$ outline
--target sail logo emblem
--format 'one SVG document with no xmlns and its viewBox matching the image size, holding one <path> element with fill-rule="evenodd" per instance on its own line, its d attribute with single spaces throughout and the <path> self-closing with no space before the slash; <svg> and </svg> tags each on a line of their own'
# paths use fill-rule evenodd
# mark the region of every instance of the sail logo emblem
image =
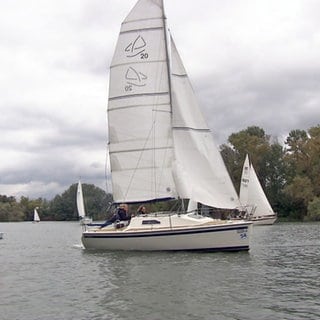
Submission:
<svg viewBox="0 0 320 320">
<path fill-rule="evenodd" d="M 249 181 L 250 180 L 246 178 L 242 178 L 241 181 L 244 187 L 248 187 Z"/>
<path fill-rule="evenodd" d="M 146 48 L 146 42 L 142 36 L 141 38 L 140 34 L 136 39 L 129 44 L 125 49 L 126 55 L 128 58 L 137 57 L 135 56 L 140 56 L 140 59 L 147 59 L 148 57 L 148 53 L 145 52 Z"/>
<path fill-rule="evenodd" d="M 133 87 L 142 87 L 146 85 L 147 76 L 141 72 L 138 71 L 132 67 L 129 67 L 127 70 L 125 77 L 126 81 L 125 91 L 132 91 Z"/>
</svg>

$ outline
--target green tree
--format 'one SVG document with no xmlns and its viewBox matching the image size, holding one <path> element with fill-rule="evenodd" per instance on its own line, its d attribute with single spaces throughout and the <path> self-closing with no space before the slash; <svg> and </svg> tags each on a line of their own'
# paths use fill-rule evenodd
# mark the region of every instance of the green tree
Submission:
<svg viewBox="0 0 320 320">
<path fill-rule="evenodd" d="M 307 208 L 308 204 L 313 198 L 313 192 L 312 183 L 308 177 L 304 176 L 296 176 L 291 183 L 286 186 L 284 190 L 287 195 L 291 198 L 291 209 L 290 216 L 294 219 L 302 220 L 307 213 Z"/>
<path fill-rule="evenodd" d="M 221 149 L 221 152 L 228 170 L 238 192 L 239 190 L 242 168 L 246 154 L 249 154 L 251 160 L 259 177 L 262 181 L 262 185 L 264 185 L 266 180 L 261 168 L 265 168 L 265 158 L 267 153 L 270 152 L 270 136 L 266 135 L 263 129 L 256 126 L 252 126 L 237 133 L 233 133 L 229 136 L 228 141 L 231 146 L 230 150 L 224 144 Z"/>
<path fill-rule="evenodd" d="M 315 127 L 311 127 L 308 131 L 310 138 L 307 143 L 309 160 L 310 164 L 310 170 L 308 171 L 308 175 L 312 182 L 314 195 L 315 197 L 319 197 L 320 195 L 320 182 L 319 184 L 320 178 L 320 125 L 319 125 Z"/>
<path fill-rule="evenodd" d="M 20 204 L 23 209 L 24 213 L 24 220 L 30 221 L 33 220 L 34 209 L 38 207 L 38 212 L 41 220 L 52 220 L 52 217 L 49 216 L 49 212 L 48 207 L 49 209 L 49 204 L 47 200 L 45 199 L 40 198 L 36 199 L 30 199 L 27 197 L 22 196 L 20 199 Z"/>
<path fill-rule="evenodd" d="M 0 196 L 0 221 L 4 222 L 23 221 L 24 217 L 24 213 L 19 203 L 17 203 L 14 197 Z"/>
<path fill-rule="evenodd" d="M 307 221 L 320 221 L 320 197 L 316 197 L 311 201 L 309 202 L 308 206 L 308 210 L 307 215 L 305 219 Z"/>
<path fill-rule="evenodd" d="M 320 129 L 320 125 L 310 128 L 307 132 L 303 130 L 292 130 L 287 138 L 285 143 L 287 147 L 285 159 L 289 168 L 287 176 L 287 183 L 285 191 L 291 198 L 292 202 L 291 206 L 294 212 L 300 210 L 302 217 L 307 215 L 310 202 L 316 197 L 320 197 Z M 301 191 L 300 188 L 304 188 Z"/>
<path fill-rule="evenodd" d="M 242 168 L 243 163 L 241 163 L 242 160 L 237 152 L 230 146 L 226 144 L 224 144 L 220 146 L 220 152 L 224 161 L 226 167 L 236 190 L 239 192 Z"/>
<path fill-rule="evenodd" d="M 103 190 L 91 184 L 84 184 L 82 185 L 85 207 L 88 216 L 90 216 L 94 218 L 94 220 L 98 220 L 105 219 L 107 212 L 108 207 L 112 204 L 113 200 L 112 195 L 107 193 Z"/>
<path fill-rule="evenodd" d="M 228 139 L 229 145 L 221 145 L 221 153 L 232 180 L 233 180 L 236 190 L 239 192 L 242 169 L 246 154 L 249 154 L 252 163 L 262 186 L 273 208 L 281 215 L 285 215 L 286 207 L 282 202 L 282 190 L 286 181 L 286 165 L 283 159 L 284 155 L 284 148 L 277 142 L 271 142 L 270 136 L 266 134 L 264 130 L 255 126 L 253 126 L 236 133 L 231 134 Z"/>
<path fill-rule="evenodd" d="M 296 175 L 305 175 L 309 161 L 309 157 L 307 153 L 307 148 L 308 136 L 306 131 L 302 130 L 291 130 L 285 142 L 286 146 L 286 160 L 289 169 L 287 178 L 289 183 L 294 179 Z"/>
<path fill-rule="evenodd" d="M 83 193 L 86 212 L 88 216 L 90 216 L 95 220 L 105 219 L 106 215 L 106 210 L 108 207 L 110 202 L 112 202 L 112 196 L 101 189 L 93 185 L 89 184 L 82 184 Z M 60 195 L 56 195 L 50 204 L 50 215 L 56 220 L 60 220 L 64 221 L 69 220 L 78 220 L 78 214 L 76 204 L 76 200 L 77 184 L 73 184 L 64 192 Z"/>
</svg>

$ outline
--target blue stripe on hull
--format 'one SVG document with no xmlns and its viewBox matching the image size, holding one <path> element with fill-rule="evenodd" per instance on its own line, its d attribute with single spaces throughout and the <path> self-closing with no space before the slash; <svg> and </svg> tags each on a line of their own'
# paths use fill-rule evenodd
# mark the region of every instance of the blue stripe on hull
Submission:
<svg viewBox="0 0 320 320">
<path fill-rule="evenodd" d="M 163 252 L 201 252 L 205 253 L 216 252 L 234 252 L 245 251 L 249 251 L 249 245 L 244 245 L 246 246 L 223 247 L 202 248 L 192 249 L 167 249 L 159 250 L 161 249 L 153 250 L 128 250 L 129 251 L 134 252 L 142 252 L 140 251 L 147 252 L 156 252 L 154 251 Z M 100 249 L 90 248 L 86 250 L 99 251 L 113 250 L 114 249 Z M 127 250 L 120 250 L 123 251 L 127 251 Z"/>
<path fill-rule="evenodd" d="M 222 247 L 214 248 L 194 249 L 176 250 L 174 251 L 181 251 L 198 252 L 230 252 L 245 251 L 249 251 L 249 246 L 238 246 L 236 247 L 226 247 L 220 248 Z M 174 250 L 169 250 L 172 251 Z"/>
</svg>

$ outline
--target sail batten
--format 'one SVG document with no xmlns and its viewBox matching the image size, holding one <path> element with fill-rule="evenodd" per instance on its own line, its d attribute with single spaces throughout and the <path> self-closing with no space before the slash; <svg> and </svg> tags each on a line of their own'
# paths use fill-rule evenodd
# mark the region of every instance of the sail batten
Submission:
<svg viewBox="0 0 320 320">
<path fill-rule="evenodd" d="M 194 131 L 198 131 L 211 132 L 211 130 L 207 128 L 195 128 L 183 126 L 176 126 L 171 128 L 174 130 L 183 130 L 188 131 L 186 130 Z"/>
<path fill-rule="evenodd" d="M 109 154 L 121 153 L 126 152 L 130 153 L 131 152 L 138 152 L 142 151 L 144 152 L 156 150 L 159 150 L 172 149 L 172 147 L 159 147 L 155 148 L 142 148 L 129 150 L 127 149 L 123 150 L 109 151 Z"/>
<path fill-rule="evenodd" d="M 123 34 L 133 33 L 136 32 L 149 31 L 160 30 L 164 28 L 162 27 L 149 27 L 151 28 L 136 29 L 123 31 L 119 33 L 120 35 Z M 148 20 L 153 20 L 151 19 L 139 19 L 141 20 L 131 21 L 125 23 L 123 24 L 134 22 L 140 22 Z"/>
<path fill-rule="evenodd" d="M 149 96 L 156 96 L 167 95 L 170 93 L 166 92 L 158 92 L 156 93 L 141 93 L 129 95 L 125 95 L 114 97 L 109 98 L 109 101 L 121 99 L 130 98 L 140 97 Z"/>
<path fill-rule="evenodd" d="M 132 65 L 132 63 L 122 63 L 120 64 L 114 65 L 110 67 L 110 69 L 120 66 Z M 153 61 L 149 63 L 160 63 L 160 62 L 164 63 L 167 61 L 163 60 L 159 60 L 157 61 Z M 145 62 L 141 62 L 137 61 L 139 62 L 135 62 L 135 64 L 142 64 Z"/>
</svg>

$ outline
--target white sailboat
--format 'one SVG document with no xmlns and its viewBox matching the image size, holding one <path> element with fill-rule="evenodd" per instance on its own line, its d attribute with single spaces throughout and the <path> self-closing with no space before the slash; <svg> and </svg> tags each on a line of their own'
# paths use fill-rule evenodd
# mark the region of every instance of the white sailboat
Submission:
<svg viewBox="0 0 320 320">
<path fill-rule="evenodd" d="M 34 213 L 33 222 L 36 223 L 40 222 L 40 218 L 37 210 L 38 208 L 37 206 L 34 210 Z"/>
<path fill-rule="evenodd" d="M 196 208 L 195 203 L 201 203 L 211 207 L 228 209 L 238 207 L 240 203 L 225 166 L 196 100 L 192 87 L 177 50 L 167 28 L 163 5 L 163 0 L 139 0 L 122 24 L 118 41 L 110 70 L 109 99 L 108 103 L 109 151 L 111 167 L 114 203 L 144 203 L 169 199 L 189 199 L 192 208 Z M 85 230 L 82 235 L 82 241 L 85 248 L 90 249 L 125 250 L 186 250 L 229 251 L 248 250 L 252 223 L 247 221 L 231 221 L 215 219 L 198 214 L 196 210 L 189 212 L 184 210 L 177 212 L 159 212 L 141 216 L 132 217 L 128 225 L 116 223 L 108 227 Z"/>
<path fill-rule="evenodd" d="M 243 167 L 241 179 L 240 189 L 240 193 L 239 195 L 241 204 L 247 208 L 248 215 L 248 219 L 254 223 L 252 224 L 267 225 L 273 224 L 276 221 L 277 217 L 272 208 L 265 194 L 259 181 L 253 166 L 249 159 L 247 154 L 245 160 Z"/>
<path fill-rule="evenodd" d="M 76 198 L 77 208 L 79 219 L 81 225 L 84 225 L 92 223 L 92 218 L 86 216 L 83 194 L 81 181 L 79 180 L 77 187 L 77 194 Z"/>
</svg>

